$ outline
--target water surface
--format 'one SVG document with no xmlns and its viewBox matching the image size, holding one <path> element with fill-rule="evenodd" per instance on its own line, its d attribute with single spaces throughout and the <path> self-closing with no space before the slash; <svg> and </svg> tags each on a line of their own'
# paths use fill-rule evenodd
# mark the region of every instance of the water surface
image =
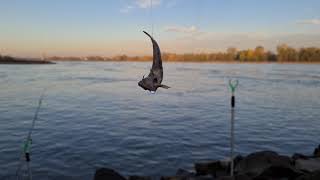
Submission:
<svg viewBox="0 0 320 180">
<path fill-rule="evenodd" d="M 230 121 L 230 94 L 227 84 L 230 77 L 239 79 L 240 84 L 236 92 L 236 152 L 244 155 L 257 150 L 272 150 L 289 155 L 296 152 L 310 154 L 320 141 L 320 65 L 284 64 L 217 64 L 171 63 L 164 64 L 165 72 L 164 83 L 172 88 L 168 90 L 161 89 L 154 95 L 142 90 L 137 84 L 144 74 L 148 74 L 150 63 L 63 62 L 53 65 L 0 65 L 0 155 L 0 179 L 11 179 L 14 175 L 18 164 L 23 142 L 31 125 L 38 99 L 44 88 L 48 88 L 33 134 L 32 159 L 31 163 L 34 179 L 92 179 L 96 167 L 105 166 L 119 171 L 125 175 L 140 174 L 155 176 L 174 174 L 178 167 L 192 169 L 193 162 L 226 158 L 228 154 Z"/>
</svg>

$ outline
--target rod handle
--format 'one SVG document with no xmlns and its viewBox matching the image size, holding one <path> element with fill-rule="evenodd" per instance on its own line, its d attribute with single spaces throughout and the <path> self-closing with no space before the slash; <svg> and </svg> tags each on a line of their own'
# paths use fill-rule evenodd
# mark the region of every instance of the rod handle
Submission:
<svg viewBox="0 0 320 180">
<path fill-rule="evenodd" d="M 30 162 L 31 158 L 30 160 L 30 153 L 25 153 L 25 158 L 27 162 Z"/>
<path fill-rule="evenodd" d="M 234 108 L 235 106 L 235 97 L 236 96 L 232 95 L 231 100 L 231 107 Z"/>
</svg>

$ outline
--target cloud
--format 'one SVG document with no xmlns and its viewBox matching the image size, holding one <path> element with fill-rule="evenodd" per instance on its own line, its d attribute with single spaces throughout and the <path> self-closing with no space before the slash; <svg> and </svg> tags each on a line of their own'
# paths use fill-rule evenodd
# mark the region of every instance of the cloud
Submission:
<svg viewBox="0 0 320 180">
<path fill-rule="evenodd" d="M 195 26 L 186 27 L 180 26 L 169 26 L 165 28 L 165 31 L 168 32 L 170 32 L 183 33 L 188 34 L 198 33 L 200 32 L 198 28 Z"/>
<path fill-rule="evenodd" d="M 161 0 L 136 0 L 136 5 L 140 8 L 147 9 L 145 8 L 150 8 L 152 6 L 154 7 L 159 5 L 161 4 Z"/>
<path fill-rule="evenodd" d="M 121 13 L 129 13 L 133 8 L 134 10 L 134 7 L 129 5 L 121 9 L 120 10 Z"/>
<path fill-rule="evenodd" d="M 163 0 L 134 0 L 134 2 L 130 4 L 129 4 L 121 9 L 120 10 L 121 13 L 128 13 L 132 11 L 134 9 L 146 9 L 151 8 L 152 5 L 153 8 L 160 5 L 162 1 Z"/>
<path fill-rule="evenodd" d="M 178 3 L 178 0 L 169 0 L 166 5 L 167 8 L 171 8 L 175 7 Z"/>
<path fill-rule="evenodd" d="M 298 24 L 303 24 L 316 25 L 320 25 L 320 19 L 306 19 L 308 20 L 304 20 L 298 21 Z"/>
</svg>

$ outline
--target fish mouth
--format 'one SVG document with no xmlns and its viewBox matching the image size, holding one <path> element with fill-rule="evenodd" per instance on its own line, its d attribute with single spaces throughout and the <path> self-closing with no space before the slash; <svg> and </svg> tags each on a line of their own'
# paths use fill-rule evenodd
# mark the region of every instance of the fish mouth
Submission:
<svg viewBox="0 0 320 180">
<path fill-rule="evenodd" d="M 141 80 L 138 84 L 139 86 L 145 90 L 147 90 L 147 89 L 144 85 L 142 81 Z"/>
</svg>

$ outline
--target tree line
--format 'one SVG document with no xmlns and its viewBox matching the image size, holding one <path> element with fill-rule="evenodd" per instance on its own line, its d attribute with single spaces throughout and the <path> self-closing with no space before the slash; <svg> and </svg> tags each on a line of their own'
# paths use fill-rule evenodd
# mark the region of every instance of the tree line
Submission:
<svg viewBox="0 0 320 180">
<path fill-rule="evenodd" d="M 320 62 L 320 48 L 314 47 L 308 47 L 296 49 L 285 44 L 277 46 L 275 53 L 270 51 L 265 50 L 264 46 L 257 46 L 255 49 L 239 50 L 233 47 L 228 48 L 225 52 L 201 53 L 187 53 L 183 54 L 169 53 L 163 53 L 161 58 L 165 61 L 186 62 L 281 62 Z M 62 57 L 58 56 L 48 57 L 47 60 L 56 60 L 93 61 L 150 61 L 152 58 L 152 56 L 136 56 L 118 55 L 120 56 L 108 57 L 98 56 L 78 57 L 70 56 L 66 57 Z M 13 58 L 9 56 L 0 56 L 0 60 L 12 60 Z"/>
<path fill-rule="evenodd" d="M 239 51 L 233 47 L 227 48 L 226 52 L 208 53 L 200 53 L 196 54 L 192 53 L 186 54 L 181 54 L 163 53 L 163 59 L 169 61 L 193 61 L 198 62 L 196 61 L 205 62 L 229 62 L 227 61 L 234 62 L 320 62 L 320 48 L 311 47 L 296 49 L 284 44 L 281 45 L 277 46 L 276 53 L 270 51 L 266 51 L 263 46 L 258 46 L 254 49 L 241 50 Z"/>
<path fill-rule="evenodd" d="M 9 56 L 2 56 L 0 53 L 0 61 L 12 61 L 15 59 L 13 57 Z"/>
</svg>

